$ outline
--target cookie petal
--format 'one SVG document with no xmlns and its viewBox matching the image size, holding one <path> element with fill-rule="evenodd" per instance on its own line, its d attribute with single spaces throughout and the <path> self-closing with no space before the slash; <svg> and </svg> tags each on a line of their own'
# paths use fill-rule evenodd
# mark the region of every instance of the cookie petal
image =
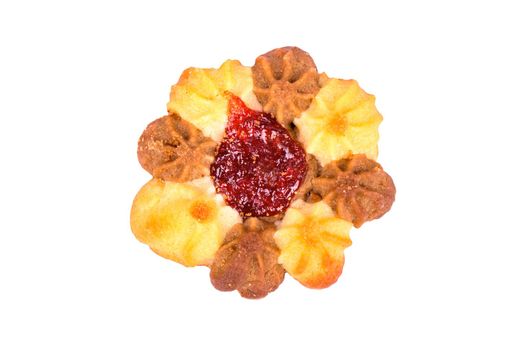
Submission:
<svg viewBox="0 0 508 350">
<path fill-rule="evenodd" d="M 182 183 L 165 182 L 159 179 L 152 179 L 140 190 L 134 200 L 131 212 L 131 229 L 137 239 L 146 244 L 157 254 L 187 266 L 206 265 L 211 263 L 224 238 L 227 231 L 235 224 L 241 222 L 239 214 L 231 208 L 225 205 L 221 197 L 215 194 L 215 190 L 209 178 L 203 178 L 192 182 Z"/>
<path fill-rule="evenodd" d="M 315 63 L 309 54 L 302 50 L 296 47 L 283 47 L 268 52 L 258 57 L 252 69 L 254 80 L 254 92 L 262 105 L 265 112 L 273 114 L 283 126 L 288 127 L 295 118 L 308 108 L 312 100 L 319 90 L 319 77 Z"/>
<path fill-rule="evenodd" d="M 227 120 L 228 97 L 226 92 L 230 92 L 239 97 L 252 109 L 261 110 L 259 103 L 253 93 L 253 83 L 251 69 L 242 65 L 238 60 L 228 60 L 218 69 L 187 68 L 182 74 L 177 84 L 172 87 L 169 102 L 167 106 L 169 112 L 174 112 L 194 125 L 203 132 L 204 136 L 208 137 L 217 142 L 222 138 Z"/>
<path fill-rule="evenodd" d="M 326 165 L 319 176 L 312 181 L 312 191 L 318 195 L 342 218 L 353 223 L 358 228 L 365 222 L 379 218 L 389 211 L 395 199 L 396 190 L 392 179 L 379 164 L 363 155 L 353 155 L 339 161 L 334 161 Z"/>
<path fill-rule="evenodd" d="M 371 159 L 377 159 L 378 127 L 382 120 L 382 116 L 376 109 L 374 96 L 368 94 L 360 88 L 357 82 L 353 80 L 344 80 L 330 78 L 316 96 L 309 109 L 304 112 L 301 117 L 293 121 L 299 130 L 299 139 L 304 145 L 307 152 L 315 155 L 323 166 L 334 160 L 339 160 L 351 154 L 364 154 Z"/>
<path fill-rule="evenodd" d="M 274 224 L 255 218 L 249 218 L 244 223 L 235 225 L 228 233 L 224 242 L 219 250 L 211 267 L 210 276 L 212 283 L 218 290 L 227 291 L 238 290 L 243 297 L 252 299 L 265 297 L 269 293 L 275 290 L 282 283 L 285 273 L 284 269 L 278 262 L 279 251 L 273 239 L 275 228 Z"/>
<path fill-rule="evenodd" d="M 276 242 L 281 252 L 279 260 L 289 274 L 305 286 L 311 288 L 325 288 L 336 282 L 341 274 L 344 261 L 344 249 L 351 245 L 351 241 L 349 237 L 350 223 L 335 216 L 331 208 L 322 201 L 310 204 L 299 200 L 294 202 L 287 212 L 274 236 Z"/>
<path fill-rule="evenodd" d="M 208 175 L 210 166 L 213 161 L 217 143 L 202 134 L 200 130 L 190 123 L 184 120 L 175 114 L 170 115 L 160 118 L 149 124 L 141 136 L 138 143 L 138 159 L 143 168 L 155 177 L 174 182 L 185 182 Z"/>
</svg>

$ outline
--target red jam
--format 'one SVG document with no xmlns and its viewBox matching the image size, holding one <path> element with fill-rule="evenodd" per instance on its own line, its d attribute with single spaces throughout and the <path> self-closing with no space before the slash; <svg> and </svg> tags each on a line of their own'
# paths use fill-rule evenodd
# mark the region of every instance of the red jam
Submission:
<svg viewBox="0 0 508 350">
<path fill-rule="evenodd" d="M 212 164 L 210 170 L 217 191 L 223 195 L 227 204 L 236 209 L 243 216 L 273 216 L 286 210 L 290 203 L 295 193 L 305 178 L 307 167 L 305 152 L 301 145 L 291 137 L 285 128 L 279 124 L 271 114 L 259 112 L 250 109 L 237 97 L 232 94 L 229 103 L 228 120 L 223 141 L 219 146 L 215 160 Z"/>
</svg>

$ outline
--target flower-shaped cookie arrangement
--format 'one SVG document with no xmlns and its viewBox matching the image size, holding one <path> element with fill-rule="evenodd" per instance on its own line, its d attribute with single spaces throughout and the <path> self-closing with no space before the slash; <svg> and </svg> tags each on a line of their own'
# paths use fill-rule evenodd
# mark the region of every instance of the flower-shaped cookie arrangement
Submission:
<svg viewBox="0 0 508 350">
<path fill-rule="evenodd" d="M 286 272 L 308 288 L 325 288 L 336 282 L 344 266 L 344 249 L 351 245 L 349 233 L 353 226 L 358 228 L 368 221 L 379 218 L 390 209 L 395 197 L 395 188 L 391 178 L 376 161 L 377 156 L 378 128 L 382 118 L 375 106 L 375 98 L 361 89 L 356 81 L 331 78 L 319 73 L 311 56 L 297 47 L 283 47 L 259 56 L 251 69 L 234 60 L 228 60 L 218 69 L 190 68 L 184 71 L 177 84 L 172 87 L 167 115 L 150 123 L 139 139 L 138 156 L 140 164 L 154 177 L 136 194 L 131 212 L 131 228 L 137 239 L 146 244 L 157 254 L 187 266 L 209 266 L 211 282 L 218 290 L 227 291 L 237 290 L 245 298 L 261 298 L 278 288 Z"/>
</svg>

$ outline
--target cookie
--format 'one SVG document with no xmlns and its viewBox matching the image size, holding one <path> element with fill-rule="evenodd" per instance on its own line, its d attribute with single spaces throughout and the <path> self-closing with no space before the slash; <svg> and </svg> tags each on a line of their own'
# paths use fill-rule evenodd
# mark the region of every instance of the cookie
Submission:
<svg viewBox="0 0 508 350">
<path fill-rule="evenodd" d="M 131 211 L 131 228 L 136 238 L 147 245 L 158 255 L 189 267 L 200 265 L 209 266 L 211 284 L 219 291 L 237 291 L 243 298 L 260 299 L 275 291 L 283 281 L 286 273 L 308 288 L 320 289 L 329 287 L 336 282 L 342 273 L 345 261 L 345 249 L 351 245 L 350 231 L 386 214 L 395 200 L 396 189 L 392 179 L 377 161 L 379 132 L 378 128 L 383 119 L 376 107 L 374 96 L 364 91 L 355 80 L 346 80 L 330 77 L 318 71 L 312 56 L 298 48 L 289 46 L 272 50 L 257 57 L 253 67 L 244 66 L 238 60 L 227 60 L 218 68 L 187 68 L 171 89 L 167 115 L 149 124 L 138 141 L 138 158 L 140 165 L 154 177 L 135 196 Z"/>
<path fill-rule="evenodd" d="M 254 80 L 254 93 L 262 105 L 265 112 L 273 114 L 281 125 L 289 127 L 293 120 L 309 107 L 314 97 L 319 92 L 319 75 L 315 64 L 311 56 L 304 51 L 296 47 L 285 47 L 270 51 L 258 57 L 252 69 Z"/>
<path fill-rule="evenodd" d="M 138 142 L 138 159 L 142 167 L 155 177 L 168 181 L 181 182 L 185 182 L 208 175 L 210 166 L 214 159 L 215 150 L 218 144 L 211 139 L 205 137 L 199 129 L 175 114 L 170 115 L 160 118 L 149 124 L 141 136 Z"/>
<path fill-rule="evenodd" d="M 222 291 L 238 290 L 241 296 L 252 299 L 256 299 L 264 297 L 269 293 L 274 291 L 283 282 L 285 270 L 278 262 L 280 252 L 275 243 L 273 236 L 276 229 L 274 224 L 255 218 L 249 218 L 242 223 L 235 225 L 227 234 L 223 244 L 217 253 L 213 263 L 210 268 L 210 275 L 211 281 L 215 288 Z"/>
<path fill-rule="evenodd" d="M 353 155 L 346 158 L 328 163 L 321 172 L 320 176 L 312 179 L 312 191 L 321 197 L 336 213 L 338 217 L 351 222 L 358 228 L 366 222 L 379 218 L 389 211 L 395 199 L 395 187 L 392 179 L 382 168 L 379 164 L 363 155 Z"/>
<path fill-rule="evenodd" d="M 294 123 L 299 131 L 299 140 L 304 146 L 307 152 L 314 155 L 323 166 L 334 160 L 339 160 L 352 154 L 364 154 L 371 159 L 377 159 L 378 151 L 377 143 L 379 138 L 378 127 L 383 118 L 375 106 L 375 97 L 363 91 L 355 80 L 331 79 L 327 81 L 316 96 L 310 106 Z"/>
<path fill-rule="evenodd" d="M 203 178 L 194 182 L 180 183 L 169 182 L 158 179 L 152 179 L 139 191 L 134 200 L 131 211 L 131 228 L 137 239 L 146 244 L 156 253 L 161 256 L 187 266 L 208 265 L 212 263 L 215 255 L 222 243 L 226 232 L 237 223 L 241 222 L 240 216 L 231 208 L 225 205 L 221 197 L 215 194 L 215 190 L 209 178 Z"/>
<path fill-rule="evenodd" d="M 312 204 L 297 200 L 288 210 L 274 236 L 277 245 L 281 251 L 279 261 L 289 274 L 306 287 L 319 289 L 328 287 L 337 281 L 342 272 L 344 261 L 344 250 L 352 244 L 349 235 L 352 224 L 335 216 L 333 210 L 322 201 Z"/>
</svg>

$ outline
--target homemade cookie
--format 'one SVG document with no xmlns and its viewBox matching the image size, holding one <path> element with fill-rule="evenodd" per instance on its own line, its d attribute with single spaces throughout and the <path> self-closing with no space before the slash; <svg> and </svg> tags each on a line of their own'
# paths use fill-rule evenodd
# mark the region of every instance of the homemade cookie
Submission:
<svg viewBox="0 0 508 350">
<path fill-rule="evenodd" d="M 289 46 L 270 51 L 257 57 L 252 68 L 233 60 L 227 60 L 218 68 L 187 68 L 171 89 L 167 115 L 150 123 L 138 141 L 138 158 L 141 166 L 154 177 L 136 194 L 131 211 L 131 227 L 135 237 L 161 256 L 187 266 L 203 265 L 210 267 L 210 281 L 220 291 L 238 291 L 243 298 L 261 298 L 276 290 L 283 281 L 286 272 L 307 288 L 326 288 L 336 282 L 342 272 L 345 260 L 345 249 L 351 245 L 350 231 L 386 214 L 394 203 L 396 190 L 392 179 L 376 161 L 378 153 L 378 128 L 383 119 L 375 105 L 375 97 L 362 89 L 356 81 L 331 78 L 319 71 L 310 55 L 301 49 Z"/>
</svg>

